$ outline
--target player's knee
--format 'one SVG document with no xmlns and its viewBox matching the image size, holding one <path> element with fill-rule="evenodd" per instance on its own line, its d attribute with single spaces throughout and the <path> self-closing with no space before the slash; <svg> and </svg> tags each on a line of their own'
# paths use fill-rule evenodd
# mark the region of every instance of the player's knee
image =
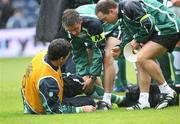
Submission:
<svg viewBox="0 0 180 124">
<path fill-rule="evenodd" d="M 139 55 L 137 58 L 137 62 L 135 63 L 139 66 L 142 66 L 145 62 L 147 59 L 143 57 L 139 57 Z"/>
</svg>

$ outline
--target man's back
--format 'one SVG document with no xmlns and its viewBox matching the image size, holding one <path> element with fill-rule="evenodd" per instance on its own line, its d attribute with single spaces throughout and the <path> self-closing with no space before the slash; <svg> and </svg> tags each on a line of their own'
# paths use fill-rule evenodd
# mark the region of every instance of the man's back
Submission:
<svg viewBox="0 0 180 124">
<path fill-rule="evenodd" d="M 51 66 L 47 64 L 44 60 L 45 59 L 46 51 L 43 51 L 35 56 L 30 64 L 29 64 L 23 79 L 22 82 L 22 92 L 24 100 L 24 104 L 26 108 L 24 112 L 25 113 L 45 113 L 45 111 L 42 105 L 43 104 L 40 97 L 40 86 L 42 87 L 46 84 L 41 84 L 43 80 L 44 80 L 47 78 L 54 78 L 58 82 L 62 82 L 58 84 L 60 89 L 61 89 L 59 95 L 59 96 L 62 101 L 62 97 L 63 89 L 62 91 L 63 83 L 61 76 L 62 77 L 60 69 L 58 69 L 56 73 L 55 69 L 54 71 Z"/>
</svg>

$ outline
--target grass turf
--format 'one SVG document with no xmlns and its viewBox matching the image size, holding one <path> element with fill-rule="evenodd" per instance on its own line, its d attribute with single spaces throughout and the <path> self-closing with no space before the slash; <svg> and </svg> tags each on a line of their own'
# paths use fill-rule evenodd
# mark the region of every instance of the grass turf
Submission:
<svg viewBox="0 0 180 124">
<path fill-rule="evenodd" d="M 23 107 L 21 98 L 20 89 L 21 79 L 25 69 L 31 58 L 14 58 L 10 59 L 0 59 L 0 124 L 145 124 L 180 124 L 180 110 L 179 106 L 165 108 L 167 109 L 159 110 L 150 109 L 139 111 L 126 111 L 125 108 L 117 108 L 114 104 L 113 110 L 107 111 L 97 111 L 93 113 L 70 114 L 56 115 L 27 115 L 23 114 Z M 135 82 L 136 80 L 133 68 L 131 64 L 127 63 L 127 74 L 129 82 Z"/>
</svg>

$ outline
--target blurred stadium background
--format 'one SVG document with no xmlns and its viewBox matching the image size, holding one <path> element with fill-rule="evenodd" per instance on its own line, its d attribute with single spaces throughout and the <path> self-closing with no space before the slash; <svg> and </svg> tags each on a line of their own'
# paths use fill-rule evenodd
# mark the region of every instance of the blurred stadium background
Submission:
<svg viewBox="0 0 180 124">
<path fill-rule="evenodd" d="M 47 45 L 44 44 L 40 42 L 35 42 L 35 28 L 38 16 L 39 11 L 39 7 L 38 0 L 1 0 L 0 3 L 0 58 L 18 57 L 22 56 L 27 57 L 35 55 L 38 52 L 43 49 L 47 48 Z"/>
</svg>

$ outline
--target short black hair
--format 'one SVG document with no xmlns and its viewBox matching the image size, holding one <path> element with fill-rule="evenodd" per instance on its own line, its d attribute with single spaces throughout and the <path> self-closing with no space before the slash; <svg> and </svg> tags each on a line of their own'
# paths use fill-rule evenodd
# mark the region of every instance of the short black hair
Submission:
<svg viewBox="0 0 180 124">
<path fill-rule="evenodd" d="M 60 39 L 56 39 L 51 42 L 48 47 L 48 53 L 47 51 L 48 59 L 53 61 L 56 60 L 60 59 L 61 57 L 65 57 L 64 58 L 68 55 L 71 50 L 71 44 L 67 41 L 65 39 L 59 38 Z"/>
<path fill-rule="evenodd" d="M 65 26 L 63 25 L 70 26 L 74 26 L 75 24 L 79 24 L 81 19 L 80 15 L 79 14 L 76 10 L 72 9 L 68 9 L 64 11 L 62 18 L 62 25 Z"/>
<path fill-rule="evenodd" d="M 102 12 L 104 14 L 109 14 L 109 10 L 117 7 L 118 6 L 116 2 L 113 0 L 102 0 L 104 1 L 99 1 L 96 6 L 95 11 L 96 15 L 98 12 Z"/>
</svg>

